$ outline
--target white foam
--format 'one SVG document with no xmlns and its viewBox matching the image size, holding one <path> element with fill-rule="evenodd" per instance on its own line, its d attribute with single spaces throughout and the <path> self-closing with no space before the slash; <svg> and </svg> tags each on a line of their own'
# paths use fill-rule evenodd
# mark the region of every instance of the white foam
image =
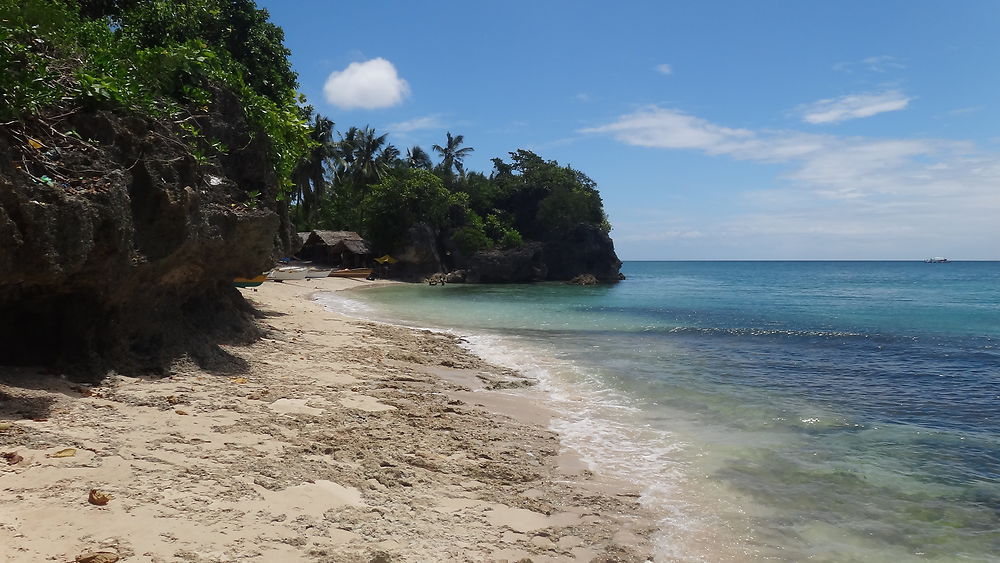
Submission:
<svg viewBox="0 0 1000 563">
<path fill-rule="evenodd" d="M 582 368 L 571 361 L 558 359 L 554 353 L 532 339 L 486 332 L 458 332 L 453 330 L 407 324 L 394 319 L 359 299 L 338 292 L 317 294 L 316 299 L 329 310 L 356 318 L 459 335 L 463 338 L 462 346 L 488 362 L 513 369 L 524 375 L 537 380 L 542 399 L 558 414 L 551 419 L 550 428 L 561 435 L 563 444 L 577 453 L 590 470 L 634 484 L 641 489 L 640 502 L 658 516 L 658 531 L 654 536 L 656 560 L 683 561 L 699 561 L 703 559 L 685 550 L 686 539 L 693 534 L 711 529 L 712 525 L 707 516 L 690 502 L 686 493 L 689 467 L 681 455 L 689 446 L 670 432 L 642 422 L 644 411 L 624 394 L 606 385 L 595 371 Z"/>
</svg>

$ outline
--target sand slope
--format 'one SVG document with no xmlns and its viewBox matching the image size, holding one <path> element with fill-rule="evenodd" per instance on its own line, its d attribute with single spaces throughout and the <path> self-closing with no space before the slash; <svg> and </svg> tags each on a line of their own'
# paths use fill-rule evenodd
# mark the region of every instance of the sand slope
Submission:
<svg viewBox="0 0 1000 563">
<path fill-rule="evenodd" d="M 532 406 L 530 393 L 498 395 L 488 389 L 518 387 L 527 382 L 518 375 L 489 365 L 461 350 L 450 336 L 350 320 L 327 312 L 307 297 L 312 291 L 343 289 L 364 281 L 326 279 L 268 284 L 246 295 L 266 316 L 267 338 L 251 346 L 227 348 L 232 355 L 249 363 L 249 372 L 208 373 L 181 361 L 161 380 L 112 376 L 101 386 L 88 389 L 30 369 L 0 367 L 0 453 L 16 454 L 0 460 L 0 561 L 71 561 L 84 552 L 106 551 L 129 561 L 519 561 L 644 561 L 649 518 L 641 511 L 634 492 L 584 471 L 544 426 L 546 413 Z M 104 507 L 88 503 L 91 488 L 114 497 Z"/>
</svg>

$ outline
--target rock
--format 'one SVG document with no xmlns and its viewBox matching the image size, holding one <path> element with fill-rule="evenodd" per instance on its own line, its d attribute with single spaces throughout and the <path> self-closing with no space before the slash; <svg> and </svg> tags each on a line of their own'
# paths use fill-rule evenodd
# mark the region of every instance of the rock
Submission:
<svg viewBox="0 0 1000 563">
<path fill-rule="evenodd" d="M 569 280 L 587 272 L 600 281 L 619 281 L 621 262 L 616 255 L 612 239 L 596 226 L 581 224 L 564 235 L 546 242 L 544 248 L 545 263 L 548 269 L 547 280 Z"/>
<path fill-rule="evenodd" d="M 466 280 L 471 283 L 521 283 L 547 280 L 548 271 L 544 256 L 544 245 L 535 241 L 510 250 L 492 250 L 476 252 L 471 258 L 466 276 Z"/>
<path fill-rule="evenodd" d="M 571 280 L 567 282 L 567 284 L 576 285 L 596 285 L 600 282 L 591 274 L 582 274 L 575 277 Z"/>
<path fill-rule="evenodd" d="M 123 373 L 163 371 L 172 359 L 188 354 L 204 366 L 237 361 L 210 343 L 221 339 L 244 340 L 256 336 L 249 308 L 230 282 L 235 277 L 261 272 L 272 263 L 280 220 L 273 201 L 277 182 L 267 168 L 262 136 L 252 135 L 238 102 L 232 93 L 218 92 L 210 113 L 198 121 L 205 134 L 230 146 L 229 153 L 210 165 L 196 162 L 173 123 L 103 111 L 68 116 L 63 127 L 75 129 L 89 144 L 36 134 L 47 145 L 60 143 L 59 170 L 73 183 L 39 184 L 11 163 L 21 160 L 20 147 L 9 140 L 15 138 L 0 126 L 0 241 L 0 331 L 0 364 L 57 366 L 77 376 L 98 377 L 111 368 Z M 247 206 L 249 192 L 260 191 L 259 205 Z"/>
<path fill-rule="evenodd" d="M 75 561 L 78 563 L 116 563 L 120 558 L 118 554 L 110 552 L 89 552 L 76 556 Z"/>
<path fill-rule="evenodd" d="M 406 236 L 406 247 L 400 252 L 393 255 L 400 261 L 392 266 L 393 277 L 415 280 L 444 270 L 437 243 L 437 234 L 434 228 L 425 223 L 418 223 L 409 229 Z"/>
<path fill-rule="evenodd" d="M 466 270 L 456 270 L 445 274 L 444 279 L 447 283 L 462 283 L 466 282 L 466 277 L 467 273 Z"/>
</svg>

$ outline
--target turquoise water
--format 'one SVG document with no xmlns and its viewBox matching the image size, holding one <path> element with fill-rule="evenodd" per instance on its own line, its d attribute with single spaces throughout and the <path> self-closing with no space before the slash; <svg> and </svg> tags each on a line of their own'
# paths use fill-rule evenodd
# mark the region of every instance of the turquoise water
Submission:
<svg viewBox="0 0 1000 563">
<path fill-rule="evenodd" d="M 613 286 L 581 287 L 558 284 L 397 286 L 325 296 L 321 299 L 333 309 L 378 320 L 450 330 L 466 336 L 474 352 L 537 377 L 547 399 L 562 413 L 552 424 L 591 466 L 642 486 L 643 500 L 658 516 L 657 548 L 660 560 L 889 561 L 1000 561 L 1000 296 L 1000 263 L 836 262 L 627 262 L 622 269 L 629 279 Z"/>
</svg>

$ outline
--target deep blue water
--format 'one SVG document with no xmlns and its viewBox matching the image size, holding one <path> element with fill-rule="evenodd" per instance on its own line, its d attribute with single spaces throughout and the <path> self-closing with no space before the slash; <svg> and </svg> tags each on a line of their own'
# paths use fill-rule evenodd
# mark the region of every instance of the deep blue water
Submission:
<svg viewBox="0 0 1000 563">
<path fill-rule="evenodd" d="M 534 374 L 563 416 L 552 423 L 591 463 L 646 487 L 645 501 L 661 514 L 660 552 L 663 560 L 1000 561 L 1000 292 L 1000 263 L 994 262 L 628 262 L 622 268 L 628 280 L 612 286 L 582 287 L 553 284 L 490 286 L 395 286 L 328 298 L 330 306 L 387 321 L 453 330 L 467 336 L 475 352 Z"/>
</svg>

